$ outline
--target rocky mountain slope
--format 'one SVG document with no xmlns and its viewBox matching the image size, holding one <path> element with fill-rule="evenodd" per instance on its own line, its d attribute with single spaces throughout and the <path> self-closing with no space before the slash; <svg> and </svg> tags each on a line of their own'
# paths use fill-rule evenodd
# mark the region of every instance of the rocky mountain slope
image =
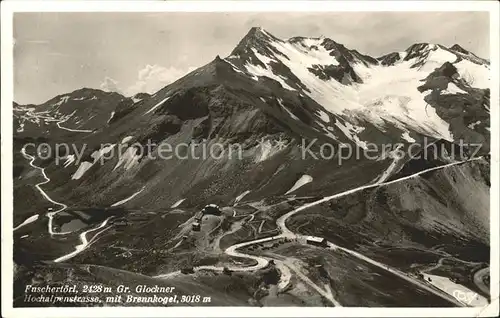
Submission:
<svg viewBox="0 0 500 318">
<path fill-rule="evenodd" d="M 63 125 L 84 131 L 90 127 L 93 134 L 78 133 L 78 138 L 89 145 L 84 157 L 90 158 L 102 143 L 110 143 L 116 147 L 126 140 L 128 144 L 166 141 L 174 145 L 180 142 L 218 142 L 242 144 L 251 166 L 247 178 L 254 179 L 255 172 L 273 161 L 273 155 L 296 157 L 301 138 L 341 144 L 349 143 L 365 149 L 367 143 L 410 142 L 421 139 L 425 136 L 453 141 L 477 142 L 482 144 L 484 153 L 489 151 L 489 117 L 488 62 L 457 46 L 446 48 L 440 45 L 415 44 L 403 52 L 393 53 L 377 59 L 346 48 L 330 39 L 297 37 L 284 41 L 259 28 L 252 28 L 226 59 L 217 58 L 154 94 L 125 98 L 117 94 L 83 90 L 55 98 L 35 108 L 37 114 L 49 113 L 52 118 L 66 118 Z M 148 160 L 128 146 L 121 166 L 115 158 L 102 166 L 92 165 L 92 159 L 83 161 L 79 167 L 49 167 L 53 173 L 66 175 L 59 183 L 77 188 L 77 197 L 84 198 L 86 185 L 94 189 L 93 175 L 110 180 L 103 183 L 107 192 L 118 193 L 123 185 L 120 179 L 135 180 L 137 190 L 148 184 L 147 188 L 136 201 L 150 192 L 169 193 L 171 200 L 155 196 L 155 200 L 175 202 L 199 184 L 208 184 L 222 179 L 233 192 L 249 190 L 231 186 L 228 176 L 236 174 L 232 168 L 237 166 L 224 157 L 217 163 L 184 161 L 178 164 L 194 166 L 172 170 L 158 160 Z M 280 169 L 288 175 L 306 174 L 314 163 L 302 163 L 296 168 Z M 163 180 L 178 180 L 175 170 L 186 176 L 198 171 L 185 186 L 176 181 L 166 189 Z M 283 151 L 277 151 L 273 145 L 280 136 L 288 145 Z M 207 189 L 205 185 L 200 191 L 209 191 L 210 195 L 228 195 L 224 189 Z M 211 173 L 222 170 L 216 166 L 228 169 L 224 176 Z M 86 170 L 82 178 L 75 178 L 75 172 Z M 168 161 L 168 167 L 177 166 L 176 159 Z M 261 138 L 269 140 L 269 144 L 259 145 Z M 241 165 L 249 166 L 239 161 L 238 171 L 242 172 Z M 290 160 L 275 159 L 280 162 L 294 162 Z M 97 204 L 105 204 L 106 200 L 97 200 Z M 252 188 L 266 181 L 259 180 Z M 15 107 L 30 110 L 34 107 Z"/>
<path fill-rule="evenodd" d="M 303 197 L 313 200 L 373 183 L 402 178 L 422 170 L 467 159 L 472 148 L 457 142 L 476 143 L 481 146 L 480 155 L 488 155 L 490 138 L 489 62 L 456 45 L 448 48 L 437 44 L 422 43 L 377 58 L 366 55 L 327 38 L 295 37 L 284 41 L 259 28 L 252 28 L 227 58 L 219 57 L 151 95 L 143 93 L 128 97 L 92 89 L 83 89 L 56 97 L 41 105 L 14 105 L 14 222 L 17 227 L 31 216 L 61 210 L 53 216 L 32 220 L 15 233 L 20 262 L 29 255 L 38 260 L 49 260 L 70 252 L 89 226 L 101 229 L 107 234 L 87 252 L 77 253 L 77 261 L 113 266 L 117 255 L 109 246 L 119 241 L 141 251 L 127 261 L 127 269 L 149 275 L 160 274 L 160 270 L 178 270 L 181 265 L 174 261 L 194 257 L 203 264 L 221 265 L 219 242 L 246 240 L 259 236 L 267 221 L 271 223 L 301 202 Z M 473 165 L 459 165 L 428 180 L 423 177 L 396 185 L 357 193 L 292 219 L 290 224 L 300 230 L 359 248 L 373 240 L 388 245 L 384 225 L 398 230 L 390 237 L 406 247 L 415 245 L 431 248 L 441 236 L 450 241 L 463 240 L 487 251 L 489 242 L 485 202 L 489 194 L 489 163 L 487 159 Z M 238 206 L 240 200 L 249 203 L 246 207 L 228 214 L 204 236 L 187 247 L 177 241 L 186 234 L 196 211 L 210 202 L 227 207 Z M 441 146 L 448 151 L 457 147 L 466 150 L 465 158 L 449 158 L 441 154 L 433 160 L 415 158 L 422 152 L 408 150 L 415 144 L 427 147 L 429 143 Z M 43 159 L 37 158 L 33 148 L 22 150 L 26 142 L 72 145 L 56 159 L 55 152 Z M 128 219 L 134 233 L 149 233 L 155 238 L 132 237 L 106 222 L 110 216 Z M 76 215 L 79 226 L 64 239 L 53 239 L 47 232 L 47 224 L 63 228 Z M 369 147 L 392 144 L 389 153 L 377 148 L 372 158 L 362 155 Z M 342 229 L 342 233 L 352 238 L 363 232 L 355 241 L 330 234 L 329 227 Z M 236 217 L 245 209 L 253 210 L 252 219 Z M 144 265 L 145 249 L 157 258 Z M 410 152 L 405 158 L 394 157 L 397 149 Z M 330 210 L 341 210 L 342 216 L 329 218 Z M 432 232 L 437 239 L 422 240 L 421 235 Z M 463 197 L 472 190 L 476 196 L 469 201 Z M 349 145 L 354 155 L 348 156 L 342 151 Z M 47 199 L 35 185 L 40 185 L 51 200 Z M 324 220 L 321 226 L 307 219 Z M 261 223 L 247 227 L 256 217 Z M 472 202 L 482 202 L 477 212 Z M 200 253 L 208 245 L 214 251 Z M 130 215 L 140 215 L 138 223 Z M 48 244 L 48 251 L 37 248 Z"/>
</svg>

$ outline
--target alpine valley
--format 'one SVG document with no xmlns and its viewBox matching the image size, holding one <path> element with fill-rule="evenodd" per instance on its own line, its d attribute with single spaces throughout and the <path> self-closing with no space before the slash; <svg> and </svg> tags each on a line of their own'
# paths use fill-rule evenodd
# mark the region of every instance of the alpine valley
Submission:
<svg viewBox="0 0 500 318">
<path fill-rule="evenodd" d="M 55 304 L 25 300 L 25 286 L 76 286 L 82 296 L 84 286 L 102 286 L 95 294 L 101 300 L 77 305 L 96 306 L 293 306 L 420 307 L 486 306 L 489 302 L 490 128 L 490 62 L 459 46 L 422 43 L 379 57 L 368 56 L 328 38 L 294 37 L 283 41 L 261 28 L 252 28 L 226 58 L 218 57 L 153 94 L 142 93 L 129 97 L 86 87 L 51 99 L 41 105 L 13 105 L 14 135 L 14 306 L 75 306 L 67 299 Z M 177 155 L 160 159 L 161 145 L 240 145 L 240 157 L 219 146 L 216 156 L 203 156 L 204 147 L 181 147 Z M 140 286 L 175 287 L 167 296 L 178 295 L 177 302 L 157 304 L 152 297 L 131 304 L 126 296 L 148 297 Z M 398 145 L 378 156 L 346 156 L 342 149 L 363 153 L 375 146 Z M 37 153 L 37 149 L 53 149 L 62 144 L 72 145 L 60 158 L 53 150 Z M 130 286 L 131 292 L 115 292 L 120 284 Z M 213 214 L 201 209 L 210 204 L 217 207 Z M 151 142 L 150 153 L 140 151 Z M 474 297 L 457 297 L 457 291 Z"/>
</svg>

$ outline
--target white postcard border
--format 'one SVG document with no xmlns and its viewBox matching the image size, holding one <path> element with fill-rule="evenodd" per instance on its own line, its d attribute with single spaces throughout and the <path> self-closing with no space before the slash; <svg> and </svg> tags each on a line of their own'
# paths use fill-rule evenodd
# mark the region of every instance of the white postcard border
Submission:
<svg viewBox="0 0 500 318">
<path fill-rule="evenodd" d="M 371 316 L 376 317 L 401 317 L 405 316 L 434 317 L 459 317 L 496 316 L 499 311 L 499 192 L 499 135 L 500 131 L 499 100 L 499 4 L 495 1 L 250 1 L 3 1 L 1 5 L 1 41 L 2 59 L 1 78 L 2 82 L 1 99 L 1 147 L 2 243 L 2 316 L 9 317 L 161 317 L 268 317 L 273 316 L 286 317 L 330 317 L 334 316 L 349 317 Z M 490 34 L 491 90 L 491 139 L 490 244 L 490 271 L 491 283 L 491 290 L 492 304 L 483 308 L 364 308 L 342 307 L 328 308 L 278 307 L 141 307 L 69 308 L 12 308 L 13 260 L 12 202 L 13 194 L 12 165 L 12 144 L 13 58 L 13 13 L 19 12 L 174 12 L 178 11 L 211 12 L 225 11 L 230 12 L 279 12 L 372 11 L 486 11 L 490 13 Z"/>
</svg>

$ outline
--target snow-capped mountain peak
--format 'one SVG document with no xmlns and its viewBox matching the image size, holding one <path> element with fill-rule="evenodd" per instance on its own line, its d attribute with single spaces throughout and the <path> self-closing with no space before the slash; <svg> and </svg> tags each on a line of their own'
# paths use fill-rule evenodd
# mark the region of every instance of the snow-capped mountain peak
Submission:
<svg viewBox="0 0 500 318">
<path fill-rule="evenodd" d="M 283 89 L 312 99 L 328 113 L 341 118 L 355 126 L 367 121 L 385 132 L 391 126 L 406 132 L 410 131 L 448 140 L 454 139 L 449 123 L 439 115 L 435 107 L 429 107 L 428 95 L 435 90 L 422 91 L 418 88 L 438 73 L 433 73 L 446 63 L 453 64 L 455 77 L 448 79 L 450 90 L 442 92 L 453 94 L 461 90 L 453 88 L 458 84 L 481 89 L 489 87 L 489 63 L 457 45 L 447 48 L 439 44 L 425 43 L 417 43 L 401 52 L 394 52 L 377 59 L 348 48 L 328 38 L 294 37 L 287 40 L 281 40 L 261 28 L 252 28 L 226 60 L 236 72 L 245 73 L 256 81 L 267 78 L 277 82 Z"/>
<path fill-rule="evenodd" d="M 107 106 L 104 125 L 113 125 L 117 122 L 128 119 L 128 114 L 141 114 L 137 119 L 138 123 L 157 120 L 159 116 L 174 116 L 182 120 L 197 116 L 217 116 L 234 112 L 234 105 L 218 105 L 220 98 L 227 99 L 226 87 L 233 94 L 235 90 L 255 97 L 256 101 L 242 100 L 241 105 L 260 103 L 266 113 L 271 113 L 278 121 L 307 126 L 340 143 L 351 141 L 363 147 L 366 141 L 377 139 L 413 139 L 419 134 L 452 141 L 464 133 L 474 135 L 476 139 L 490 134 L 485 130 L 488 125 L 486 117 L 481 119 L 481 125 L 473 124 L 468 116 L 456 118 L 471 111 L 466 105 L 480 105 L 481 112 L 487 112 L 489 108 L 485 89 L 489 87 L 489 63 L 457 45 L 448 48 L 439 44 L 415 43 L 403 51 L 390 53 L 378 58 L 374 58 L 326 37 L 309 37 L 297 36 L 284 40 L 259 27 L 253 27 L 240 41 L 230 55 L 225 58 L 216 57 L 213 61 L 195 70 L 152 95 L 136 95 L 128 99 L 121 96 L 111 103 L 104 102 Z M 87 117 L 97 118 L 94 111 L 82 116 L 72 115 L 73 111 L 87 108 L 91 95 L 74 92 L 56 97 L 43 105 L 72 117 L 67 121 L 72 127 L 81 128 Z M 457 95 L 464 106 L 460 113 L 449 110 L 450 105 L 457 105 Z M 187 102 L 197 101 L 198 106 L 189 108 L 182 106 Z M 93 92 L 101 104 L 107 97 Z M 214 94 L 219 96 L 207 104 L 205 99 Z M 212 87 L 220 88 L 211 92 Z"/>
</svg>

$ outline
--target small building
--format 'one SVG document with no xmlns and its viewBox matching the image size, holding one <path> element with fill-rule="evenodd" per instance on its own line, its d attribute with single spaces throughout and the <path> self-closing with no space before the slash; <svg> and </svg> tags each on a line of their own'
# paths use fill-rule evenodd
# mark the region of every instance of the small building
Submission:
<svg viewBox="0 0 500 318">
<path fill-rule="evenodd" d="M 122 217 L 118 218 L 116 218 L 111 220 L 110 223 L 111 224 L 118 227 L 124 227 L 128 225 L 130 225 L 129 224 L 128 220 Z"/>
<path fill-rule="evenodd" d="M 196 222 L 195 221 L 192 225 L 192 230 L 195 231 L 200 231 L 201 228 L 200 223 Z"/>
<path fill-rule="evenodd" d="M 200 211 L 196 213 L 195 216 L 195 221 L 200 222 L 201 222 L 202 219 L 204 214 L 203 215 L 203 211 Z"/>
<path fill-rule="evenodd" d="M 322 247 L 326 247 L 328 246 L 327 242 L 328 243 L 326 239 L 324 238 L 309 236 L 306 239 L 306 243 L 310 245 L 313 245 Z"/>
<path fill-rule="evenodd" d="M 128 222 L 125 220 L 119 220 L 115 222 L 113 222 L 113 226 L 114 225 L 118 227 L 124 227 L 128 225 Z"/>
</svg>

